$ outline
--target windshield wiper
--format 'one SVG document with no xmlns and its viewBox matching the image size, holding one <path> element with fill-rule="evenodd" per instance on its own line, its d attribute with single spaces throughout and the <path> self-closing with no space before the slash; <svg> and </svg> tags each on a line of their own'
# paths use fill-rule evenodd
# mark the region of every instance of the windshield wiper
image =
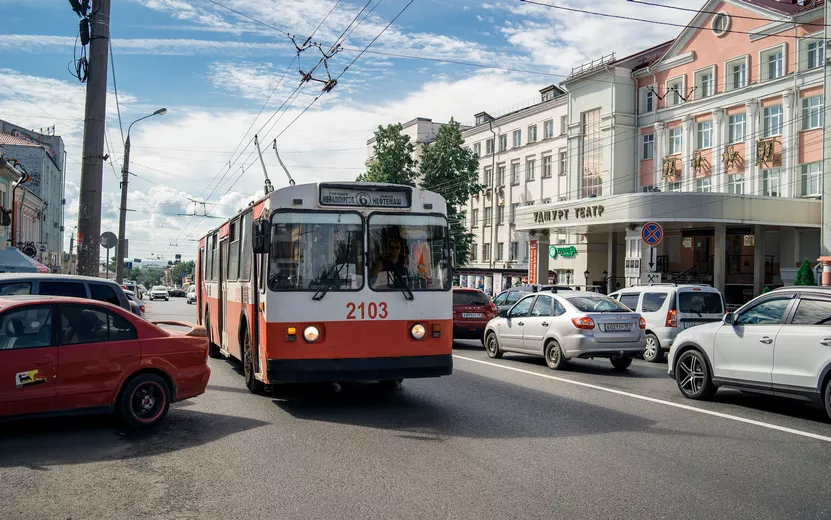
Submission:
<svg viewBox="0 0 831 520">
<path fill-rule="evenodd" d="M 331 269 L 324 271 L 330 274 L 322 281 L 325 285 L 317 290 L 312 300 L 319 301 L 325 296 L 329 289 L 333 286 L 336 281 L 339 286 L 341 281 L 340 274 L 344 267 L 348 265 L 352 250 L 351 233 L 348 237 L 346 254 L 343 263 L 342 262 L 338 268 L 338 264 L 333 265 Z M 331 273 L 335 270 L 334 274 Z"/>
<path fill-rule="evenodd" d="M 410 287 L 407 283 L 405 279 L 394 269 L 392 269 L 393 276 L 396 281 L 400 283 L 399 287 L 407 300 L 414 300 L 414 296 L 412 291 Z"/>
</svg>

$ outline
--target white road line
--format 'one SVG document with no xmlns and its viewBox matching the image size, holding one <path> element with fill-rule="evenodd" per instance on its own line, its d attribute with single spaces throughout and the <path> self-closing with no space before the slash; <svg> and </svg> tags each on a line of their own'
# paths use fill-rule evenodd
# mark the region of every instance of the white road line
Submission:
<svg viewBox="0 0 831 520">
<path fill-rule="evenodd" d="M 753 425 L 831 443 L 831 437 L 785 427 L 700 408 L 676 403 L 646 396 L 597 385 L 545 374 L 467 357 L 453 354 L 454 358 L 481 364 L 547 379 L 610 393 L 681 409 Z"/>
</svg>

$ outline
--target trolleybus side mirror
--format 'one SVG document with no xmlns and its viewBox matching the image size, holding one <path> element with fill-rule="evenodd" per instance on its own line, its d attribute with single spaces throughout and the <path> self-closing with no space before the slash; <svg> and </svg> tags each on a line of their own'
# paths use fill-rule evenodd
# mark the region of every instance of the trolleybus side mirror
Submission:
<svg viewBox="0 0 831 520">
<path fill-rule="evenodd" d="M 456 262 L 456 247 L 454 242 L 451 242 L 450 249 L 449 254 L 450 252 L 450 265 L 452 269 L 455 269 L 457 265 Z"/>
<path fill-rule="evenodd" d="M 252 237 L 253 249 L 253 253 L 256 254 L 268 253 L 270 248 L 270 243 L 271 225 L 270 221 L 261 219 L 253 220 L 253 233 Z"/>
</svg>

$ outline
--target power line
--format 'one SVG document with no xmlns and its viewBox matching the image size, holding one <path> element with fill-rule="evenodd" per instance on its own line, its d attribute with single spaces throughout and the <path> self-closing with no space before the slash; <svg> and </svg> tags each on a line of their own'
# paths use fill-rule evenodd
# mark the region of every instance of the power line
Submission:
<svg viewBox="0 0 831 520">
<path fill-rule="evenodd" d="M 34 106 L 52 118 L 57 119 L 56 117 L 24 96 L 4 82 L 0 82 L 0 85 L 2 85 L 9 90 L 28 103 Z"/>
<path fill-rule="evenodd" d="M 124 145 L 125 141 L 123 130 L 122 120 L 116 80 L 116 75 L 114 61 L 114 57 L 112 49 L 112 40 L 108 38 L 108 42 L 110 50 L 110 56 L 112 75 L 113 83 L 113 87 L 114 91 L 119 124 L 119 128 L 122 141 L 122 145 Z"/>
<path fill-rule="evenodd" d="M 723 14 L 719 11 L 712 11 L 700 9 L 689 8 L 639 0 L 627 0 L 628 2 L 663 8 L 695 13 L 716 14 Z M 780 20 L 772 20 L 769 18 L 746 16 L 732 13 L 728 15 L 732 18 L 770 22 L 782 22 L 794 24 L 815 26 L 820 27 L 825 27 L 830 25 L 812 22 L 798 22 L 784 19 L 788 17 L 786 17 Z"/>
</svg>

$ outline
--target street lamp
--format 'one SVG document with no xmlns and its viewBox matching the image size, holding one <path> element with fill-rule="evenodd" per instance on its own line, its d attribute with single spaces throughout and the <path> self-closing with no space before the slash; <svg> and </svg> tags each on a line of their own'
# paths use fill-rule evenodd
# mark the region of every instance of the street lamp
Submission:
<svg viewBox="0 0 831 520">
<path fill-rule="evenodd" d="M 130 137 L 130 132 L 133 125 L 138 122 L 153 116 L 167 114 L 167 108 L 161 108 L 150 114 L 136 120 L 129 125 L 127 136 L 124 147 L 124 155 L 122 168 L 121 199 L 118 240 L 117 244 L 116 259 L 116 280 L 118 284 L 122 283 L 124 275 L 125 238 L 126 228 L 127 196 L 127 191 L 129 171 L 129 161 L 131 144 Z"/>
<path fill-rule="evenodd" d="M 586 281 L 586 285 L 588 285 L 588 281 L 590 274 L 589 270 L 585 270 L 583 274 Z"/>
</svg>

